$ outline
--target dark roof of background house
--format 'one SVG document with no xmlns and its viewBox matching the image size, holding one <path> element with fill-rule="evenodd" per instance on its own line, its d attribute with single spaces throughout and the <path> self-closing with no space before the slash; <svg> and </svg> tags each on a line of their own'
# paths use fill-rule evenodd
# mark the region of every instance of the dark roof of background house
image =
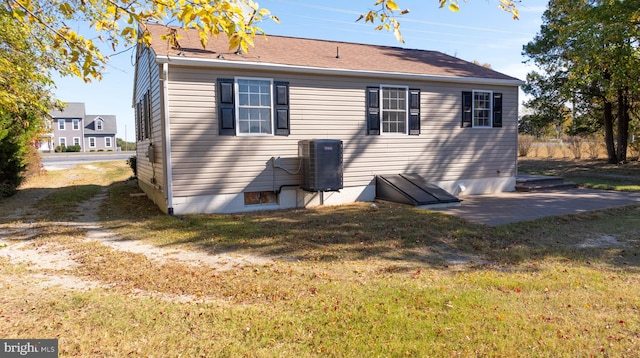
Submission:
<svg viewBox="0 0 640 358">
<path fill-rule="evenodd" d="M 229 51 L 228 38 L 224 34 L 217 38 L 210 38 L 206 48 L 202 48 L 197 31 L 193 29 L 186 31 L 181 28 L 175 28 L 181 38 L 177 40 L 181 48 L 172 48 L 167 40 L 159 39 L 170 31 L 165 25 L 146 24 L 152 38 L 152 46 L 157 56 L 178 56 L 197 59 L 217 59 L 222 56 L 226 61 L 263 63 L 320 68 L 399 73 L 439 76 L 510 80 L 518 81 L 518 79 L 440 52 L 384 46 L 268 35 L 266 39 L 260 35 L 255 37 L 255 47 L 249 49 L 249 54 L 237 54 L 235 49 Z M 335 57 L 339 52 L 339 58 Z"/>
<path fill-rule="evenodd" d="M 85 104 L 76 102 L 67 102 L 65 108 L 61 111 L 55 110 L 51 111 L 50 115 L 54 118 L 73 118 L 84 119 L 85 115 Z"/>
<path fill-rule="evenodd" d="M 85 136 L 92 134 L 98 135 L 99 134 L 103 135 L 116 134 L 117 132 L 117 123 L 115 115 L 86 115 L 85 120 Z M 100 118 L 103 119 L 104 123 L 103 126 L 103 130 L 96 130 L 95 121 Z"/>
</svg>

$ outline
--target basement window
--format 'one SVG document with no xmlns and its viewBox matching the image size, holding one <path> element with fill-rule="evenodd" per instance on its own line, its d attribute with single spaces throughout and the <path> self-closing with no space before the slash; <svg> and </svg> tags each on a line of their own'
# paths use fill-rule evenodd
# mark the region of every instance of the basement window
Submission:
<svg viewBox="0 0 640 358">
<path fill-rule="evenodd" d="M 257 192 L 244 192 L 244 201 L 245 205 L 253 205 L 274 204 L 278 204 L 278 196 L 275 192 L 271 191 L 261 191 Z"/>
</svg>

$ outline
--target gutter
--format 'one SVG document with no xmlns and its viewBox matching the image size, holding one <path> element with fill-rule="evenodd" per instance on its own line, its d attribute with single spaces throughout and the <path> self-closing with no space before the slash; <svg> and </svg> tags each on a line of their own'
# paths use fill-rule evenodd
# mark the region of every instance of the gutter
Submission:
<svg viewBox="0 0 640 358">
<path fill-rule="evenodd" d="M 212 67 L 226 69 L 255 70 L 267 70 L 291 73 L 316 74 L 319 75 L 337 75 L 359 77 L 373 77 L 395 79 L 399 79 L 456 83 L 519 86 L 526 83 L 518 79 L 499 79 L 467 77 L 444 76 L 395 72 L 385 72 L 317 67 L 269 63 L 237 61 L 232 61 L 221 59 L 188 58 L 176 56 L 158 56 L 155 61 L 164 65 L 168 64 L 184 66 L 189 66 Z"/>
<path fill-rule="evenodd" d="M 164 140 L 164 144 L 165 154 L 164 152 L 165 163 L 164 167 L 166 168 L 165 177 L 166 182 L 165 186 L 167 194 L 167 206 L 168 214 L 173 216 L 173 192 L 172 188 L 171 143 L 170 121 L 169 108 L 168 83 L 168 63 L 163 63 L 162 70 L 162 74 L 160 80 L 162 83 L 163 109 L 163 114 Z"/>
</svg>

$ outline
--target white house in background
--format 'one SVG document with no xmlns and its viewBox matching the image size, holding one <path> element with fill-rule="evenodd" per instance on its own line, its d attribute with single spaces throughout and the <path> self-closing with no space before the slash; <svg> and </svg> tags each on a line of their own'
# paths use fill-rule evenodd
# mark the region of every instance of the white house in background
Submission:
<svg viewBox="0 0 640 358">
<path fill-rule="evenodd" d="M 40 134 L 38 139 L 35 144 L 38 150 L 44 152 L 53 152 L 55 147 L 54 145 L 55 141 L 53 130 L 53 122 L 49 117 L 44 120 L 45 125 L 45 129 L 44 133 Z"/>
<path fill-rule="evenodd" d="M 289 208 L 374 200 L 379 179 L 398 175 L 435 184 L 452 194 L 479 194 L 514 190 L 516 178 L 518 95 L 520 80 L 439 52 L 278 36 L 256 37 L 254 46 L 247 55 L 229 48 L 227 38 L 211 39 L 203 50 L 196 30 L 173 29 L 180 36 L 177 42 L 161 40 L 170 28 L 151 24 L 145 26 L 152 36 L 152 46 L 137 46 L 134 91 L 137 125 L 137 169 L 139 185 L 162 210 L 169 213 L 220 213 Z M 305 167 L 310 139 L 320 151 L 341 150 L 339 187 L 327 192 L 308 187 L 308 175 L 323 175 Z"/>
<path fill-rule="evenodd" d="M 41 140 L 40 150 L 46 150 L 50 151 L 59 146 L 64 147 L 79 145 L 82 152 L 101 151 L 117 151 L 116 141 L 117 127 L 116 117 L 113 115 L 87 115 L 85 109 L 85 103 L 68 102 L 62 111 L 55 110 L 50 113 L 51 118 L 49 126 L 53 127 L 44 142 Z"/>
</svg>

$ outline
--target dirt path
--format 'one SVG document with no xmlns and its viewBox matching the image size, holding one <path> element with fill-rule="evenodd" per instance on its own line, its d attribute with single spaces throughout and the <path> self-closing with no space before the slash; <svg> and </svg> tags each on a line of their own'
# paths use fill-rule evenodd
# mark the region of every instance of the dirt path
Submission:
<svg viewBox="0 0 640 358">
<path fill-rule="evenodd" d="M 115 285 L 111 282 L 99 282 L 74 275 L 74 269 L 81 264 L 74 260 L 72 253 L 55 244 L 37 244 L 37 240 L 47 228 L 56 225 L 78 229 L 85 233 L 85 241 L 96 242 L 116 250 L 142 254 L 158 266 L 170 262 L 195 266 L 207 266 L 218 271 L 230 270 L 248 265 L 258 265 L 270 262 L 267 258 L 243 254 L 212 254 L 204 252 L 170 248 L 163 248 L 137 241 L 123 239 L 116 234 L 105 229 L 100 223 L 98 211 L 107 194 L 106 186 L 99 194 L 80 204 L 77 211 L 81 213 L 73 222 L 43 222 L 32 206 L 38 201 L 44 199 L 49 191 L 34 195 L 18 194 L 10 200 L 23 203 L 0 213 L 0 259 L 7 259 L 11 264 L 20 265 L 25 269 L 22 282 L 32 286 L 43 287 L 57 286 L 69 290 L 87 290 L 100 287 L 106 289 Z M 188 301 L 203 298 L 180 295 L 172 296 L 164 294 L 139 291 L 132 293 L 136 296 L 151 296 L 173 301 Z M 0 274 L 0 282 L 7 284 L 16 277 Z"/>
</svg>

